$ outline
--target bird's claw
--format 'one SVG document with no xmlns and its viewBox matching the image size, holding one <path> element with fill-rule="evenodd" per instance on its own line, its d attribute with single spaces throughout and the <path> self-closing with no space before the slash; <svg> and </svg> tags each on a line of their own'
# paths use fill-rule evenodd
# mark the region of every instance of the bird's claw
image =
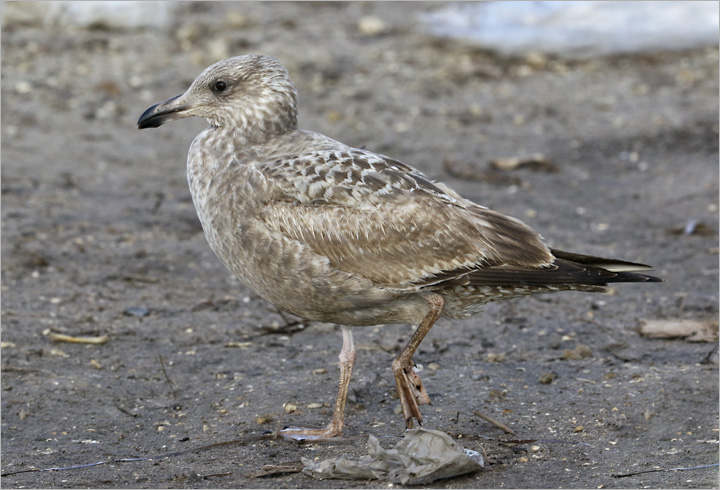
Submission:
<svg viewBox="0 0 720 490">
<path fill-rule="evenodd" d="M 396 381 L 400 400 L 406 424 L 407 429 L 413 428 L 413 419 L 417 420 L 418 424 L 421 424 L 423 419 L 419 409 L 419 405 L 431 404 L 430 398 L 424 387 L 421 379 L 412 367 L 406 367 L 401 370 L 400 376 L 396 376 Z"/>
<path fill-rule="evenodd" d="M 418 405 L 432 405 L 431 400 L 428 394 L 425 389 L 422 381 L 420 377 L 414 370 L 415 369 L 410 368 L 405 374 L 407 378 L 414 397 Z"/>
</svg>

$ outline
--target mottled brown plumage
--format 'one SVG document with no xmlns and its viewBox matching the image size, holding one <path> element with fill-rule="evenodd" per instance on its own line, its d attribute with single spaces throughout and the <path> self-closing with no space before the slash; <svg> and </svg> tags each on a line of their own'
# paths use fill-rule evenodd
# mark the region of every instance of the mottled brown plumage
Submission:
<svg viewBox="0 0 720 490">
<path fill-rule="evenodd" d="M 412 368 L 412 353 L 440 315 L 456 318 L 468 316 L 490 301 L 529 294 L 567 290 L 600 291 L 609 282 L 653 282 L 659 279 L 635 272 L 650 269 L 645 265 L 548 249 L 537 233 L 518 220 L 466 200 L 442 183 L 433 182 L 412 166 L 382 155 L 345 145 L 320 134 L 297 129 L 297 92 L 285 68 L 275 58 L 250 55 L 226 59 L 204 70 L 185 93 L 149 108 L 138 121 L 138 128 L 156 127 L 182 117 L 201 116 L 211 125 L 194 139 L 188 155 L 187 174 L 193 200 L 209 244 L 224 265 L 261 296 L 286 311 L 307 319 L 343 324 L 340 391 L 332 423 L 324 430 L 288 429 L 282 432 L 287 438 L 332 437 L 341 434 L 347 389 L 355 357 L 351 327 L 403 322 L 420 325 L 393 367 L 407 426 L 412 427 L 412 419 L 422 420 L 417 405 L 430 402 Z"/>
</svg>

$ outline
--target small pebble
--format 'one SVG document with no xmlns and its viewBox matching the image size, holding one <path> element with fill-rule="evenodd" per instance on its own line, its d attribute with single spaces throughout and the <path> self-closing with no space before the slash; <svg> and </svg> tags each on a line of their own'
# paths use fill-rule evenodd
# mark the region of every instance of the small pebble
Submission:
<svg viewBox="0 0 720 490">
<path fill-rule="evenodd" d="M 248 16 L 236 11 L 231 11 L 226 14 L 225 20 L 225 24 L 229 27 L 239 29 L 250 27 L 254 24 L 254 20 Z"/>
<path fill-rule="evenodd" d="M 500 353 L 491 353 L 493 352 L 489 353 L 485 356 L 485 361 L 488 362 L 502 362 L 506 359 L 504 354 Z"/>
<path fill-rule="evenodd" d="M 63 351 L 59 349 L 52 349 L 51 348 L 50 353 L 52 356 L 60 357 L 65 357 L 63 358 L 71 357 L 68 354 Z"/>
<path fill-rule="evenodd" d="M 193 43 L 199 40 L 203 36 L 203 31 L 199 24 L 186 24 L 176 29 L 175 34 L 178 40 Z"/>
<path fill-rule="evenodd" d="M 503 390 L 492 389 L 489 391 L 488 398 L 490 400 L 501 400 L 506 398 L 507 396 L 507 391 Z"/>
<path fill-rule="evenodd" d="M 361 34 L 371 36 L 382 34 L 388 31 L 389 29 L 388 25 L 384 21 L 378 17 L 374 16 L 367 16 L 360 19 L 358 23 L 358 30 Z"/>
<path fill-rule="evenodd" d="M 123 314 L 128 315 L 126 316 L 144 317 L 150 314 L 150 310 L 145 307 L 141 307 L 129 307 L 123 310 Z"/>
<path fill-rule="evenodd" d="M 26 94 L 32 91 L 32 86 L 29 82 L 25 81 L 22 81 L 17 83 L 15 87 L 15 91 L 20 94 Z"/>
<path fill-rule="evenodd" d="M 564 350 L 562 357 L 563 360 L 578 360 L 592 357 L 592 350 L 587 346 L 583 344 L 579 344 L 572 350 L 568 349 Z"/>
</svg>

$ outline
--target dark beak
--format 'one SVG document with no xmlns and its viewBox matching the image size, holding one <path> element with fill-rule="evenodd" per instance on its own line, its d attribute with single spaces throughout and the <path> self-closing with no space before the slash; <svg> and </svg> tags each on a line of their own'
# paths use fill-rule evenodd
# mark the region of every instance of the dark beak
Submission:
<svg viewBox="0 0 720 490">
<path fill-rule="evenodd" d="M 137 123 L 138 129 L 142 129 L 159 127 L 165 123 L 191 115 L 186 112 L 191 106 L 178 104 L 178 100 L 182 94 L 157 104 L 146 110 L 140 117 Z"/>
</svg>

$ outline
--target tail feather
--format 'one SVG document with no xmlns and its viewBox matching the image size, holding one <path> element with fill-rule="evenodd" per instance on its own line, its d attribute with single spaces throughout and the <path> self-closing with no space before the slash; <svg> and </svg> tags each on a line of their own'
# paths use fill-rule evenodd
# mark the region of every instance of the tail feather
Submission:
<svg viewBox="0 0 720 490">
<path fill-rule="evenodd" d="M 650 266 L 633 262 L 568 252 L 552 249 L 555 259 L 551 265 L 534 267 L 503 264 L 481 266 L 477 268 L 461 268 L 436 274 L 416 283 L 435 288 L 462 286 L 520 286 L 547 286 L 551 287 L 576 286 L 596 286 L 601 287 L 609 283 L 632 282 L 665 282 L 663 279 L 637 271 L 653 270 Z"/>
<path fill-rule="evenodd" d="M 657 277 L 633 271 L 644 271 L 652 269 L 647 265 L 624 261 L 552 250 L 556 258 L 551 266 L 532 268 L 502 265 L 498 266 L 482 268 L 463 275 L 457 274 L 452 284 L 478 286 L 548 286 L 577 285 L 602 286 L 609 283 L 630 282 L 665 282 Z"/>
<path fill-rule="evenodd" d="M 588 255 L 579 254 L 555 249 L 551 249 L 552 254 L 557 258 L 566 260 L 580 264 L 586 265 L 603 269 L 614 272 L 632 272 L 652 270 L 652 267 L 647 265 L 615 259 L 611 259 Z"/>
</svg>

